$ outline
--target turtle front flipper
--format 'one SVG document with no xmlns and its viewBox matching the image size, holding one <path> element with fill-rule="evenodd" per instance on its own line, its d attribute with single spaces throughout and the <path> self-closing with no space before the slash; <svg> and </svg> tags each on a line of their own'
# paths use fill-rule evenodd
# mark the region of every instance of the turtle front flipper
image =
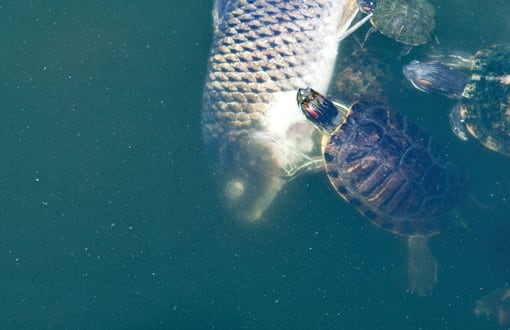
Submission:
<svg viewBox="0 0 510 330">
<path fill-rule="evenodd" d="M 408 237 L 408 266 L 409 288 L 412 292 L 420 296 L 426 296 L 431 293 L 437 281 L 437 263 L 429 248 L 427 243 L 428 237 L 421 235 L 413 235 Z"/>
<path fill-rule="evenodd" d="M 457 103 L 453 109 L 451 111 L 449 115 L 449 122 L 451 126 L 451 128 L 454 134 L 460 139 L 464 141 L 468 141 L 468 133 L 465 124 L 465 122 L 461 115 L 461 108 L 462 104 L 461 103 Z"/>
<path fill-rule="evenodd" d="M 370 12 L 361 19 L 351 26 L 344 32 L 338 36 L 338 40 L 340 41 L 344 39 L 350 35 L 355 32 L 362 26 L 367 22 L 368 22 L 373 15 L 373 14 L 374 13 Z"/>
</svg>

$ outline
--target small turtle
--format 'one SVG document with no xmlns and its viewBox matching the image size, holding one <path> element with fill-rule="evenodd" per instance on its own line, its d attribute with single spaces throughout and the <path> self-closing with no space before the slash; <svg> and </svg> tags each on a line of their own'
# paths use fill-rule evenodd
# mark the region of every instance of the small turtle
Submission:
<svg viewBox="0 0 510 330">
<path fill-rule="evenodd" d="M 357 1 L 359 8 L 359 10 L 363 13 L 368 14 L 374 11 L 374 10 L 377 6 L 377 1 L 375 0 L 359 0 Z"/>
<path fill-rule="evenodd" d="M 435 27 L 435 11 L 432 5 L 426 0 L 381 0 L 373 11 L 373 15 L 370 20 L 373 27 L 368 33 L 366 38 L 374 29 L 387 36 L 397 41 L 406 45 L 415 46 L 425 44 L 431 40 L 431 33 Z"/>
<path fill-rule="evenodd" d="M 423 92 L 437 93 L 460 99 L 450 114 L 450 123 L 455 134 L 462 140 L 467 140 L 468 133 L 476 138 L 489 149 L 510 156 L 510 44 L 497 44 L 485 49 L 481 49 L 469 58 L 457 56 L 444 56 L 433 61 L 425 62 L 413 61 L 404 67 L 404 74 L 414 87 Z"/>
<path fill-rule="evenodd" d="M 391 102 L 388 95 L 398 94 L 396 84 L 391 84 L 397 79 L 388 79 L 388 77 L 393 77 L 401 65 L 400 62 L 393 62 L 389 60 L 394 55 L 380 49 L 376 50 L 369 48 L 359 48 L 356 44 L 354 51 L 348 56 L 343 56 L 338 63 L 338 68 L 333 87 L 333 93 L 339 100 L 357 100 L 362 99 L 368 102 L 383 102 L 387 104 Z"/>
<path fill-rule="evenodd" d="M 396 234 L 408 237 L 408 247 L 409 251 L 408 270 L 411 290 L 419 295 L 428 295 L 436 283 L 437 264 L 427 245 L 428 238 L 448 226 L 447 213 L 458 204 L 463 194 L 462 178 L 446 154 L 427 134 L 401 114 L 383 105 L 358 102 L 349 107 L 335 101 L 331 101 L 309 87 L 298 91 L 297 96 L 298 105 L 307 118 L 324 133 L 322 165 L 333 187 L 342 198 L 356 207 L 359 212 L 375 225 Z"/>
</svg>

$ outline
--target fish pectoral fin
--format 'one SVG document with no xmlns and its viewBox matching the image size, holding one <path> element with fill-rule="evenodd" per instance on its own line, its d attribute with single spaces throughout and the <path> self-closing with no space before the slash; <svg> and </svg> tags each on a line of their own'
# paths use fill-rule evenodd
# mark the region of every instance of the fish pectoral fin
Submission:
<svg viewBox="0 0 510 330">
<path fill-rule="evenodd" d="M 369 13 L 355 23 L 350 26 L 346 31 L 343 26 L 339 26 L 339 30 L 338 41 L 340 41 L 347 37 L 351 34 L 353 33 L 367 22 L 373 15 L 373 13 Z"/>
<path fill-rule="evenodd" d="M 214 26 L 217 26 L 222 18 L 225 12 L 227 7 L 232 0 L 215 0 L 212 16 L 213 16 L 213 22 Z"/>
</svg>

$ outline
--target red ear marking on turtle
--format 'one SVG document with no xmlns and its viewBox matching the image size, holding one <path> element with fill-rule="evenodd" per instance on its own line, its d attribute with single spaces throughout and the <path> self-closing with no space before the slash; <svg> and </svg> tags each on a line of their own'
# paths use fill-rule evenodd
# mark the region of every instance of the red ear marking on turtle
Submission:
<svg viewBox="0 0 510 330">
<path fill-rule="evenodd" d="M 427 86 L 431 86 L 432 84 L 431 82 L 425 79 L 417 79 L 418 82 L 422 85 Z"/>
<path fill-rule="evenodd" d="M 309 115 L 313 117 L 314 119 L 318 119 L 319 118 L 319 114 L 310 107 L 310 106 L 306 104 L 304 105 L 303 106 L 303 107 Z"/>
</svg>

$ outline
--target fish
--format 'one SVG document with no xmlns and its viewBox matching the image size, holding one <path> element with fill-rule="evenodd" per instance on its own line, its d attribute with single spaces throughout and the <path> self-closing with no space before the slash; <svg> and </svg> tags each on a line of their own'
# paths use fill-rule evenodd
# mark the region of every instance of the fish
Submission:
<svg viewBox="0 0 510 330">
<path fill-rule="evenodd" d="M 218 185 L 218 196 L 234 218 L 250 223 L 261 221 L 278 194 L 291 179 L 293 170 L 302 167 L 320 153 L 320 135 L 313 126 L 299 111 L 296 101 L 297 88 L 312 86 L 322 93 L 326 93 L 334 70 L 340 42 L 359 11 L 357 0 L 215 0 L 212 14 L 214 31 L 203 91 L 202 127 L 205 149 L 210 165 L 211 173 Z"/>
</svg>

